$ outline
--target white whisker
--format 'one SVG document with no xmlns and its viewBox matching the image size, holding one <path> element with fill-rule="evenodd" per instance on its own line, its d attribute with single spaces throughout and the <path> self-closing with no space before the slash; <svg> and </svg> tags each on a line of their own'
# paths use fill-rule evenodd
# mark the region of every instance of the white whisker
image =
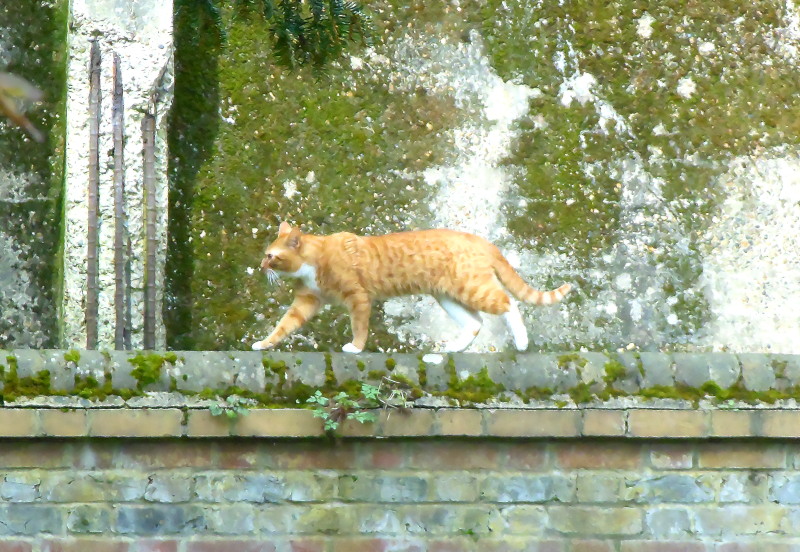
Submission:
<svg viewBox="0 0 800 552">
<path fill-rule="evenodd" d="M 269 284 L 273 285 L 277 283 L 279 279 L 279 275 L 272 269 L 267 269 L 266 273 L 266 277 Z"/>
</svg>

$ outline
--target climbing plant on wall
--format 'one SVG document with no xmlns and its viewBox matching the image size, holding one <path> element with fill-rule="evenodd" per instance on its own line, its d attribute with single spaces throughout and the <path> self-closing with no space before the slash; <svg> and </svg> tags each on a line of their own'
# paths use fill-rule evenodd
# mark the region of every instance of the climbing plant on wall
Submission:
<svg viewBox="0 0 800 552">
<path fill-rule="evenodd" d="M 342 54 L 349 43 L 371 45 L 373 33 L 371 19 L 357 2 L 341 0 L 234 0 L 234 6 L 240 16 L 260 12 L 268 23 L 275 56 L 279 63 L 292 68 L 310 64 L 317 68 L 321 68 Z M 207 14 L 216 24 L 216 31 L 223 43 L 226 37 L 222 15 L 216 0 L 202 0 L 201 5 Z"/>
</svg>

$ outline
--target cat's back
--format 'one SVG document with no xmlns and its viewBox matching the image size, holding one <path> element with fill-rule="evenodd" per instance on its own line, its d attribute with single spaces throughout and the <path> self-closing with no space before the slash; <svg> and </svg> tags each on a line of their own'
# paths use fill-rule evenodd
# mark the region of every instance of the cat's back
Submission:
<svg viewBox="0 0 800 552">
<path fill-rule="evenodd" d="M 447 229 L 428 230 L 401 232 L 379 236 L 358 238 L 358 261 L 361 266 L 364 280 L 377 295 L 391 295 L 407 293 L 433 293 L 450 289 L 466 265 L 489 265 L 494 246 L 484 239 L 474 235 Z"/>
</svg>

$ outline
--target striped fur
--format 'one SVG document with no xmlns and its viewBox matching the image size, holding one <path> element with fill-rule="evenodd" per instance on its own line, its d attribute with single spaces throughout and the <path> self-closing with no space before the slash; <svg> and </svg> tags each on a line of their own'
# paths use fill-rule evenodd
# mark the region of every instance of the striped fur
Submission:
<svg viewBox="0 0 800 552">
<path fill-rule="evenodd" d="M 252 345 L 254 349 L 271 348 L 313 316 L 326 301 L 343 303 L 350 312 L 353 341 L 344 348 L 349 352 L 361 352 L 367 339 L 369 317 L 373 300 L 408 294 L 429 294 L 436 297 L 449 314 L 464 330 L 464 335 L 451 350 L 461 350 L 468 346 L 480 329 L 480 312 L 505 316 L 518 349 L 527 347 L 527 334 L 506 290 L 521 301 L 539 305 L 551 304 L 560 301 L 571 289 L 569 283 L 551 291 L 539 291 L 532 288 L 522 279 L 494 245 L 478 236 L 444 229 L 397 233 L 382 236 L 364 237 L 349 233 L 339 233 L 326 236 L 305 235 L 285 222 L 280 225 L 278 238 L 267 247 L 261 267 L 266 273 L 295 278 L 303 282 L 292 305 L 269 337 Z"/>
</svg>

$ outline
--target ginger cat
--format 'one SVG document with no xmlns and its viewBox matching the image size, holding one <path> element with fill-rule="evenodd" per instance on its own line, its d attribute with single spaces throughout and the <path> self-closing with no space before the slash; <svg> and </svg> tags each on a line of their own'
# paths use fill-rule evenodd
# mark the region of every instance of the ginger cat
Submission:
<svg viewBox="0 0 800 552">
<path fill-rule="evenodd" d="M 479 311 L 503 316 L 518 351 L 528 347 L 528 335 L 516 303 L 506 292 L 503 286 L 521 301 L 534 304 L 550 304 L 561 300 L 572 289 L 568 283 L 552 291 L 538 291 L 527 285 L 493 244 L 475 235 L 444 229 L 396 233 L 382 236 L 364 237 L 345 232 L 324 236 L 306 234 L 282 221 L 276 240 L 267 247 L 261 266 L 270 281 L 275 281 L 279 275 L 299 279 L 302 283 L 291 306 L 268 337 L 251 345 L 254 350 L 270 349 L 314 316 L 327 301 L 342 302 L 350 311 L 353 340 L 342 348 L 344 352 L 359 353 L 365 348 L 372 300 L 407 294 L 431 294 L 463 331 L 462 336 L 446 346 L 447 353 L 467 349 L 479 332 L 482 323 Z"/>
</svg>

